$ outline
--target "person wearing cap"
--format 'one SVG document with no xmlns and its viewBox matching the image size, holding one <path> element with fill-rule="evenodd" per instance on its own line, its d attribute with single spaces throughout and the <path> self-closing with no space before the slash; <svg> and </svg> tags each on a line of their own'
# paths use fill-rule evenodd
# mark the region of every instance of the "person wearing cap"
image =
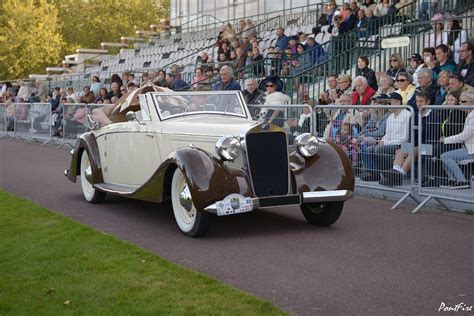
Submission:
<svg viewBox="0 0 474 316">
<path fill-rule="evenodd" d="M 423 60 L 420 54 L 416 53 L 413 53 L 409 59 L 409 64 L 408 71 L 413 77 L 413 83 L 416 87 L 418 84 L 418 82 L 416 77 L 416 73 L 422 68 L 423 68 Z"/>
<path fill-rule="evenodd" d="M 436 13 L 432 18 L 431 20 L 433 29 L 430 33 L 429 37 L 425 37 L 425 43 L 424 47 L 435 47 L 438 45 L 442 44 L 447 43 L 448 37 L 448 33 L 444 31 L 444 16 L 440 13 Z"/>
<path fill-rule="evenodd" d="M 380 141 L 385 134 L 386 126 L 386 122 L 390 113 L 388 110 L 380 108 L 381 109 L 371 109 L 369 119 L 365 125 L 361 130 L 358 135 L 358 139 L 360 146 L 360 156 L 364 166 L 369 170 L 373 170 L 373 160 L 368 154 L 368 147 L 375 145 Z M 389 96 L 385 94 L 381 94 L 373 98 L 373 104 L 381 106 L 390 104 L 390 100 Z"/>
<path fill-rule="evenodd" d="M 168 72 L 170 73 L 167 73 L 165 78 L 169 88 L 173 90 L 178 90 L 182 89 L 188 85 L 186 82 L 181 79 L 177 78 L 174 73 Z"/>
<path fill-rule="evenodd" d="M 460 53 L 460 57 L 461 61 L 458 67 L 456 74 L 461 76 L 464 78 L 464 82 L 474 87 L 474 46 L 472 42 L 465 42 L 461 44 Z"/>
<path fill-rule="evenodd" d="M 393 186 L 402 185 L 404 179 L 408 174 L 410 172 L 413 159 L 417 160 L 418 154 L 418 130 L 415 129 L 415 134 L 411 136 L 414 138 L 415 144 L 414 153 L 409 154 L 399 148 L 395 152 L 395 157 L 392 168 L 382 173 L 383 178 L 378 184 L 389 186 Z M 422 138 L 424 144 L 426 141 L 426 133 L 429 127 L 439 125 L 439 112 L 430 110 L 422 112 L 422 123 L 423 127 L 422 130 L 424 134 Z M 428 92 L 422 90 L 416 97 L 416 106 L 420 109 L 429 104 L 431 96 Z M 435 138 L 440 138 L 435 136 L 431 136 Z M 394 95 L 390 97 L 398 97 Z"/>
<path fill-rule="evenodd" d="M 399 108 L 401 109 L 390 109 L 391 114 L 387 118 L 385 134 L 378 143 L 367 148 L 367 156 L 372 162 L 370 165 L 365 165 L 366 171 L 360 178 L 364 181 L 379 181 L 381 172 L 387 169 L 388 166 L 392 165 L 393 160 L 396 150 L 400 148 L 401 144 L 407 142 L 409 139 L 411 112 L 406 109 Z M 401 105 L 402 101 L 402 96 L 393 91 L 388 97 L 387 101 L 392 105 Z"/>
</svg>

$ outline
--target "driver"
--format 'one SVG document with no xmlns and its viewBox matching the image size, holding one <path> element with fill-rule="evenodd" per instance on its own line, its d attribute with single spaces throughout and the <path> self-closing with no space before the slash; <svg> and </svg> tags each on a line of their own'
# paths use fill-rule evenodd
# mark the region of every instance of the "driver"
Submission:
<svg viewBox="0 0 474 316">
<path fill-rule="evenodd" d="M 192 95 L 191 98 L 191 102 L 189 106 L 188 107 L 187 112 L 201 111 L 205 111 L 205 107 L 204 107 L 207 101 L 207 96 L 204 94 L 200 94 L 196 95 Z"/>
</svg>

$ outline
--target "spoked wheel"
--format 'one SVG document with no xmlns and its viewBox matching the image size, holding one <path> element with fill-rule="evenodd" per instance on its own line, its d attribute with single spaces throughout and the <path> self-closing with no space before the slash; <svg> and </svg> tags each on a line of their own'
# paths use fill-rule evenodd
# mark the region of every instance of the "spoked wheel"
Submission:
<svg viewBox="0 0 474 316">
<path fill-rule="evenodd" d="M 300 206 L 303 214 L 306 219 L 310 224 L 318 226 L 329 226 L 336 222 L 339 218 L 343 209 L 344 202 L 327 202 L 325 203 L 318 203 L 304 204 Z"/>
<path fill-rule="evenodd" d="M 87 151 L 82 152 L 80 171 L 80 178 L 82 190 L 85 200 L 91 203 L 100 203 L 104 201 L 106 194 L 103 192 L 95 190 L 91 182 L 92 172 L 90 161 L 88 157 Z"/>
<path fill-rule="evenodd" d="M 183 234 L 192 237 L 196 237 L 204 235 L 207 231 L 209 227 L 209 223 L 206 214 L 196 209 L 193 203 L 191 194 L 188 185 L 184 176 L 179 168 L 177 168 L 174 173 L 171 186 L 171 197 L 174 215 L 176 222 Z"/>
</svg>

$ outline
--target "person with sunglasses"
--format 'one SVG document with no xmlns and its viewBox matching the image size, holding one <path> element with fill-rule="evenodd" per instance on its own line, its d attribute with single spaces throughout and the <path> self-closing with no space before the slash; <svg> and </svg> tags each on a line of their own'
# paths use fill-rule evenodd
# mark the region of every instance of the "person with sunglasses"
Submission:
<svg viewBox="0 0 474 316">
<path fill-rule="evenodd" d="M 389 60 L 390 62 L 390 68 L 385 73 L 393 79 L 395 81 L 397 77 L 400 72 L 406 72 L 405 66 L 402 58 L 400 54 L 396 53 L 391 55 Z"/>
<path fill-rule="evenodd" d="M 397 85 L 398 89 L 396 92 L 400 94 L 402 97 L 402 104 L 404 105 L 408 104 L 408 102 L 415 92 L 416 88 L 412 83 L 413 82 L 413 78 L 411 74 L 407 72 L 399 72 L 396 81 L 396 87 Z"/>
<path fill-rule="evenodd" d="M 260 113 L 265 115 L 268 119 L 268 123 L 271 123 L 283 127 L 284 123 L 284 116 L 283 109 L 279 108 L 275 108 L 265 107 L 265 106 L 276 105 L 285 105 L 290 104 L 291 100 L 289 96 L 279 91 L 282 87 L 283 83 L 276 77 L 270 77 L 262 81 L 265 85 L 265 94 L 266 94 L 264 106 L 262 110 Z"/>
<path fill-rule="evenodd" d="M 443 164 L 443 167 L 450 179 L 448 182 L 447 186 L 439 186 L 450 189 L 456 189 L 469 188 L 470 185 L 458 164 L 459 161 L 464 160 L 474 160 L 474 111 L 470 110 L 466 110 L 468 112 L 462 133 L 447 137 L 441 137 L 440 142 L 447 144 L 463 143 L 465 146 L 459 149 L 443 153 L 440 158 Z M 474 93 L 470 91 L 460 95 L 460 105 L 465 106 L 470 105 L 474 105 Z"/>
</svg>

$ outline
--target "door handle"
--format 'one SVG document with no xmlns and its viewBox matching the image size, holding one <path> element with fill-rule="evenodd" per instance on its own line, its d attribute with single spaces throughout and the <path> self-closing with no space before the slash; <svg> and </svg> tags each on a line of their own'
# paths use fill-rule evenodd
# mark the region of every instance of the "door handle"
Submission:
<svg viewBox="0 0 474 316">
<path fill-rule="evenodd" d="M 152 134 L 146 134 L 147 138 L 148 137 L 154 138 L 154 135 Z"/>
</svg>

